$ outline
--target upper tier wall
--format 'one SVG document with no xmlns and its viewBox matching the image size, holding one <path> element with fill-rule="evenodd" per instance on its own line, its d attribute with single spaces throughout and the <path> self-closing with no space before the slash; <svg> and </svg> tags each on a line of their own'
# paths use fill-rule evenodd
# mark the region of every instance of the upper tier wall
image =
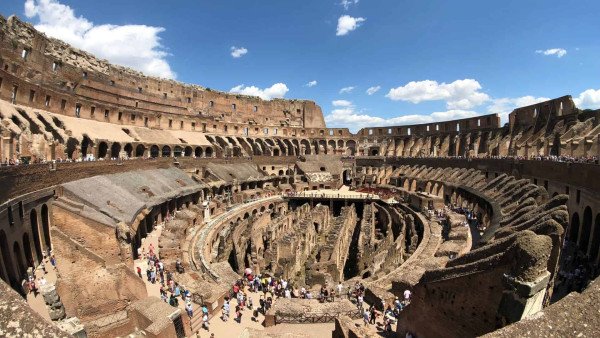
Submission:
<svg viewBox="0 0 600 338">
<path fill-rule="evenodd" d="M 356 134 L 364 137 L 373 136 L 417 136 L 443 133 L 456 132 L 473 131 L 491 129 L 496 129 L 500 128 L 500 117 L 496 114 L 480 116 L 456 120 L 441 122 L 436 122 L 424 124 L 397 126 L 375 127 L 362 129 Z"/>
<path fill-rule="evenodd" d="M 0 66 L 8 84 L 0 97 L 11 100 L 14 86 L 18 87 L 16 100 L 59 113 L 74 115 L 78 105 L 83 118 L 93 107 L 98 116 L 103 116 L 108 109 L 108 119 L 119 113 L 137 113 L 142 121 L 144 116 L 152 120 L 159 119 L 161 115 L 183 115 L 205 121 L 223 121 L 236 123 L 307 128 L 324 128 L 325 124 L 320 107 L 311 101 L 277 99 L 266 101 L 256 97 L 220 92 L 194 85 L 189 85 L 171 80 L 149 77 L 127 68 L 113 65 L 86 52 L 74 48 L 59 40 L 48 37 L 30 25 L 13 16 L 6 19 L 0 16 Z"/>
</svg>

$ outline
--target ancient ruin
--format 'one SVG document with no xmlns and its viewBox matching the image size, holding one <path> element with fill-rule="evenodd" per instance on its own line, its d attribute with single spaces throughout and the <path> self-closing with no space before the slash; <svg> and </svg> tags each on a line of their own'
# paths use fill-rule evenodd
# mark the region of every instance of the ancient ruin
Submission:
<svg viewBox="0 0 600 338">
<path fill-rule="evenodd" d="M 0 314 L 0 336 L 115 337 L 182 337 L 204 332 L 202 306 L 215 327 L 238 279 L 261 276 L 285 281 L 271 307 L 260 313 L 246 310 L 240 330 L 247 336 L 282 336 L 276 327 L 300 326 L 288 336 L 303 336 L 314 323 L 329 323 L 328 335 L 335 337 L 377 337 L 377 333 L 362 326 L 354 287 L 362 284 L 361 299 L 381 312 L 403 300 L 394 335 L 420 337 L 599 336 L 600 320 L 597 309 L 600 263 L 600 110 L 580 110 L 569 95 L 514 110 L 504 127 L 496 114 L 436 123 L 365 128 L 354 134 L 344 128 L 327 128 L 320 107 L 313 101 L 279 99 L 265 100 L 157 78 L 114 65 L 39 32 L 13 15 L 0 21 L 0 154 L 3 165 L 0 169 Z M 150 242 L 168 278 L 190 293 L 176 307 L 160 298 L 159 283 L 150 283 L 145 276 Z M 35 294 L 30 286 L 42 276 L 46 278 Z M 195 315 L 185 315 L 188 305 Z"/>
</svg>

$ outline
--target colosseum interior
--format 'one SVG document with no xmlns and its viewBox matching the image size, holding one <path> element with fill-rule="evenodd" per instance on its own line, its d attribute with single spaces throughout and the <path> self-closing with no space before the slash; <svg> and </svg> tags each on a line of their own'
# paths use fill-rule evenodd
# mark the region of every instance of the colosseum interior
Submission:
<svg viewBox="0 0 600 338">
<path fill-rule="evenodd" d="M 0 154 L 4 165 L 16 158 L 25 163 L 0 167 L 0 313 L 0 336 L 79 337 L 160 337 L 209 336 L 203 322 L 205 312 L 213 332 L 230 332 L 221 336 L 269 337 L 300 336 L 326 327 L 326 337 L 380 337 L 375 327 L 362 327 L 362 315 L 356 304 L 358 297 L 382 314 L 389 304 L 398 313 L 393 336 L 434 337 L 501 337 L 532 336 L 591 337 L 600 335 L 600 282 L 596 282 L 600 260 L 600 166 L 595 162 L 542 160 L 548 156 L 597 158 L 600 153 L 600 110 L 580 110 L 569 95 L 514 110 L 504 127 L 496 114 L 436 123 L 368 128 L 353 133 L 343 128 L 327 128 L 320 106 L 313 101 L 280 99 L 265 100 L 147 76 L 103 60 L 36 31 L 31 25 L 13 16 L 0 19 Z M 232 301 L 232 285 L 252 278 L 256 281 L 273 280 L 276 296 L 263 307 L 262 292 L 246 292 L 246 303 L 253 299 L 254 310 L 245 310 L 241 326 L 221 321 L 223 304 Z M 186 291 L 175 307 L 169 297 L 174 282 Z M 152 251 L 165 273 L 149 272 L 147 258 Z M 164 279 L 165 298 L 161 300 L 160 281 Z M 192 307 L 194 316 L 186 316 L 186 306 Z M 405 301 L 405 289 L 413 294 Z"/>
</svg>

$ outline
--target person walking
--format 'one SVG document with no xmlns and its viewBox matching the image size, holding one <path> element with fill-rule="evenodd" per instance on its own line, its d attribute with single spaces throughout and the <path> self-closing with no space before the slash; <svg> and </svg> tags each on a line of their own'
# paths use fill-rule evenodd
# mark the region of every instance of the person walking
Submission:
<svg viewBox="0 0 600 338">
<path fill-rule="evenodd" d="M 363 316 L 364 326 L 368 326 L 370 321 L 370 311 L 369 313 L 368 309 L 365 309 L 363 313 Z"/>
<path fill-rule="evenodd" d="M 189 318 L 191 319 L 193 316 L 193 308 L 191 303 L 186 303 L 185 308 L 186 311 Z"/>
</svg>

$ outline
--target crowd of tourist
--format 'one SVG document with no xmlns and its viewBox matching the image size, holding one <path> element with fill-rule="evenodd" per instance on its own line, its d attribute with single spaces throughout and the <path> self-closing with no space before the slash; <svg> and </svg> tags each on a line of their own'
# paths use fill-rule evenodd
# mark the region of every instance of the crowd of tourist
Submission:
<svg viewBox="0 0 600 338">
<path fill-rule="evenodd" d="M 42 251 L 43 258 L 39 265 L 39 269 L 41 269 L 44 274 L 38 277 L 36 271 L 34 262 L 30 262 L 31 272 L 28 277 L 26 284 L 27 289 L 29 293 L 33 293 L 36 297 L 40 287 L 47 284 L 45 276 L 48 273 L 46 267 L 46 263 L 48 260 L 54 270 L 56 267 L 56 259 L 51 249 L 50 248 Z"/>
<path fill-rule="evenodd" d="M 582 251 L 576 243 L 572 242 L 567 239 L 564 243 L 563 248 L 563 254 L 562 261 L 560 265 L 560 269 L 557 275 L 557 289 L 559 293 L 556 297 L 561 297 L 573 291 L 582 292 L 588 285 L 600 272 L 588 255 Z"/>
<path fill-rule="evenodd" d="M 558 156 L 554 155 L 543 156 L 539 155 L 523 156 L 496 156 L 488 155 L 476 157 L 458 156 L 429 156 L 423 155 L 421 156 L 388 156 L 388 158 L 396 159 L 407 158 L 429 158 L 446 159 L 450 158 L 455 159 L 490 159 L 513 160 L 527 160 L 546 161 L 570 163 L 600 164 L 598 156 L 574 156 L 562 155 Z M 111 161 L 137 159 L 152 159 L 152 157 L 140 157 L 136 158 L 127 156 L 123 157 L 101 158 L 96 158 L 93 154 L 89 154 L 84 157 L 80 157 L 76 159 L 64 158 L 59 157 L 53 160 L 47 160 L 44 158 L 37 158 L 31 159 L 25 158 L 21 159 L 17 157 L 7 158 L 0 163 L 1 167 L 33 164 L 56 163 L 86 162 L 103 161 Z M 354 160 L 355 156 L 344 156 L 341 160 Z M 251 160 L 253 157 L 243 156 L 239 157 Z M 193 155 L 190 157 L 194 158 L 197 157 Z M 232 156 L 223 156 L 229 158 Z"/>
</svg>

